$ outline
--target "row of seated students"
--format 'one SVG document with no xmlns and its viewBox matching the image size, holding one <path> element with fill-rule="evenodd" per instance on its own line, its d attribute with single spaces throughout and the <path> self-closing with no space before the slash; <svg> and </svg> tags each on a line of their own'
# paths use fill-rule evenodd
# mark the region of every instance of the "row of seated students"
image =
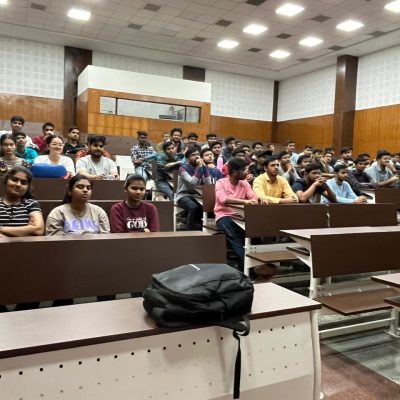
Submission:
<svg viewBox="0 0 400 400">
<path fill-rule="evenodd" d="M 72 177 L 69 181 L 62 204 L 51 211 L 45 223 L 44 222 L 39 202 L 33 199 L 31 195 L 32 175 L 28 169 L 22 166 L 16 166 L 9 170 L 4 177 L 5 192 L 4 197 L 0 198 L 0 237 L 37 236 L 45 234 L 50 236 L 57 235 L 79 235 L 89 233 L 96 234 L 159 231 L 159 219 L 157 209 L 153 204 L 143 202 L 145 191 L 145 183 L 142 176 L 133 174 L 129 175 L 124 184 L 127 197 L 126 201 L 116 203 L 112 206 L 109 219 L 105 211 L 100 207 L 89 202 L 92 191 L 92 183 L 86 176 L 78 174 Z"/>
</svg>

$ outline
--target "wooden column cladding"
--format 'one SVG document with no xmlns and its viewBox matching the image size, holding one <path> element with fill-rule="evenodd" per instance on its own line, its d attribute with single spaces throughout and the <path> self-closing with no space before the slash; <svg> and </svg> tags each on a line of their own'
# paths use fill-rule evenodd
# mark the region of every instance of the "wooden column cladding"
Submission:
<svg viewBox="0 0 400 400">
<path fill-rule="evenodd" d="M 64 49 L 64 88 L 63 121 L 64 134 L 66 134 L 69 128 L 77 123 L 77 113 L 76 109 L 77 99 L 77 85 L 78 77 L 80 74 L 87 66 L 92 64 L 92 51 L 89 50 L 66 46 Z"/>
<path fill-rule="evenodd" d="M 344 55 L 339 57 L 337 61 L 336 84 L 333 131 L 333 145 L 337 153 L 341 147 L 348 146 L 353 147 L 354 126 L 357 77 L 358 57 L 348 55 Z"/>
<path fill-rule="evenodd" d="M 278 142 L 278 122 L 277 118 L 278 112 L 279 92 L 279 86 L 280 82 L 278 81 L 274 81 L 273 100 L 272 122 L 272 126 L 271 141 L 275 143 Z"/>
</svg>

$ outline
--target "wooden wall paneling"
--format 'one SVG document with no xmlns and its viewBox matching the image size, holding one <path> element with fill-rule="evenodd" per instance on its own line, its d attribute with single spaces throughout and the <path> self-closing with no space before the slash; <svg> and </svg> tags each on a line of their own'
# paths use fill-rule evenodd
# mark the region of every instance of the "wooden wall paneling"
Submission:
<svg viewBox="0 0 400 400">
<path fill-rule="evenodd" d="M 302 150 L 305 144 L 311 144 L 315 147 L 324 148 L 332 145 L 333 137 L 333 122 L 334 118 L 332 114 L 286 121 L 280 121 L 278 124 L 277 142 L 284 144 L 289 140 L 294 140 L 296 143 L 296 148 L 298 151 Z"/>
<path fill-rule="evenodd" d="M 400 104 L 363 110 L 357 110 L 355 115 L 354 134 L 354 152 L 356 155 L 363 152 L 367 152 L 374 158 L 378 149 L 385 149 L 391 152 L 400 152 Z"/>
<path fill-rule="evenodd" d="M 245 119 L 226 117 L 212 115 L 210 118 L 210 131 L 217 134 L 218 137 L 224 137 L 233 136 L 238 139 L 246 141 L 254 141 L 271 142 L 272 122 L 268 121 L 251 120 Z"/>
</svg>

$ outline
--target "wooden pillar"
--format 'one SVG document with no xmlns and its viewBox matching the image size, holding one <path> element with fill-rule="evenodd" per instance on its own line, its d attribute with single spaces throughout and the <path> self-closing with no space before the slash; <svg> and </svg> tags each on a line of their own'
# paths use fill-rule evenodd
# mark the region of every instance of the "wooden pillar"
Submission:
<svg viewBox="0 0 400 400">
<path fill-rule="evenodd" d="M 76 123 L 77 82 L 79 74 L 88 66 L 92 64 L 92 51 L 84 49 L 69 47 L 66 46 L 64 52 L 64 93 L 63 116 L 63 124 L 64 134 L 66 134 L 69 128 Z"/>
<path fill-rule="evenodd" d="M 355 110 L 358 63 L 358 57 L 348 55 L 344 55 L 337 58 L 336 86 L 334 111 L 333 138 L 333 146 L 337 154 L 340 149 L 345 146 L 353 147 L 354 122 L 355 118 Z"/>
<path fill-rule="evenodd" d="M 276 143 L 278 142 L 278 123 L 277 119 L 278 111 L 279 89 L 279 81 L 274 81 L 273 100 L 272 122 L 271 141 L 271 142 Z"/>
</svg>

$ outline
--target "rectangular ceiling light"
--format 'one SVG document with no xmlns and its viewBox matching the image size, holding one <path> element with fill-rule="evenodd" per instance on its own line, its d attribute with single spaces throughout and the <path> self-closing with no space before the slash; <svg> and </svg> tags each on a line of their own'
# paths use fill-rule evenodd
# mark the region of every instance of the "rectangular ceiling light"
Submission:
<svg viewBox="0 0 400 400">
<path fill-rule="evenodd" d="M 0 5 L 7 5 L 8 4 L 8 0 L 0 0 Z"/>
<path fill-rule="evenodd" d="M 243 29 L 243 32 L 255 35 L 258 35 L 264 32 L 268 29 L 266 26 L 255 24 L 250 24 Z"/>
<path fill-rule="evenodd" d="M 276 50 L 269 54 L 269 56 L 273 58 L 282 59 L 287 57 L 290 56 L 290 53 L 284 50 Z"/>
<path fill-rule="evenodd" d="M 400 0 L 395 0 L 385 5 L 384 8 L 387 10 L 398 13 L 400 12 Z"/>
<path fill-rule="evenodd" d="M 336 26 L 337 29 L 347 32 L 350 32 L 359 29 L 364 26 L 364 24 L 358 21 L 352 20 L 348 20 L 346 21 L 341 23 Z"/>
<path fill-rule="evenodd" d="M 311 37 L 307 37 L 299 41 L 299 44 L 308 47 L 313 47 L 318 45 L 322 43 L 323 41 L 322 39 L 309 36 Z"/>
<path fill-rule="evenodd" d="M 223 40 L 219 42 L 218 42 L 217 46 L 221 48 L 231 49 L 237 46 L 238 46 L 239 43 L 237 41 L 229 40 Z"/>
<path fill-rule="evenodd" d="M 89 11 L 78 9 L 73 8 L 68 11 L 68 17 L 75 19 L 84 21 L 88 21 L 90 19 L 91 15 L 91 14 Z"/>
<path fill-rule="evenodd" d="M 296 15 L 304 10 L 304 7 L 295 4 L 289 3 L 287 3 L 285 4 L 277 9 L 276 8 L 276 13 L 282 15 L 286 16 L 291 17 Z"/>
</svg>

